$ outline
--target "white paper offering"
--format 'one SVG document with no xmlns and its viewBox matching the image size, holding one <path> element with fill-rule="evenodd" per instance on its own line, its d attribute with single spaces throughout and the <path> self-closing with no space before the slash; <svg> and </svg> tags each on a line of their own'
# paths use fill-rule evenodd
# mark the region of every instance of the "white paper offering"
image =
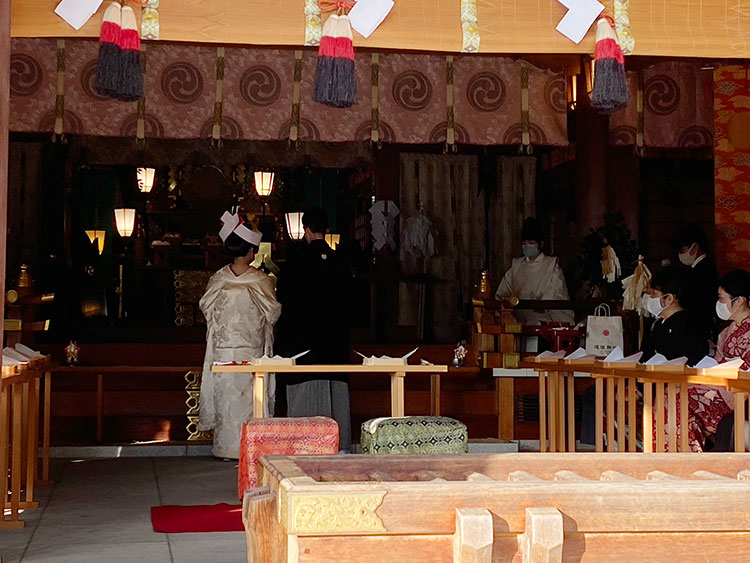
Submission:
<svg viewBox="0 0 750 563">
<path fill-rule="evenodd" d="M 352 28 L 364 37 L 369 37 L 372 33 L 384 20 L 394 6 L 393 0 L 358 0 L 348 14 Z"/>
<path fill-rule="evenodd" d="M 682 357 L 675 358 L 666 362 L 664 365 L 673 366 L 683 366 L 687 364 L 688 358 L 684 356 L 680 356 Z"/>
<path fill-rule="evenodd" d="M 623 359 L 623 353 L 621 347 L 617 346 L 609 353 L 607 357 L 604 358 L 603 362 L 607 363 L 610 362 L 615 362 L 619 361 Z"/>
<path fill-rule="evenodd" d="M 55 9 L 55 13 L 58 15 L 77 31 L 94 15 L 101 5 L 102 0 L 62 0 Z"/>
<path fill-rule="evenodd" d="M 661 354 L 657 353 L 647 361 L 646 360 L 645 365 L 652 365 L 656 366 L 659 365 L 663 365 L 667 363 L 667 358 Z"/>
<path fill-rule="evenodd" d="M 16 359 L 3 354 L 2 359 L 2 365 L 7 366 L 13 365 L 17 365 L 26 362 L 21 362 Z"/>
<path fill-rule="evenodd" d="M 3 356 L 14 360 L 19 363 L 27 363 L 29 359 L 25 356 L 12 348 L 7 347 L 3 349 Z"/>
<path fill-rule="evenodd" d="M 40 352 L 32 349 L 20 343 L 16 343 L 14 348 L 17 352 L 30 359 L 42 358 L 44 356 Z"/>
<path fill-rule="evenodd" d="M 705 369 L 713 367 L 719 364 L 713 357 L 706 356 L 698 362 L 694 367 L 698 369 Z"/>
<path fill-rule="evenodd" d="M 739 369 L 744 364 L 744 360 L 741 358 L 737 358 L 735 359 L 728 360 L 722 363 L 715 363 L 717 364 L 708 368 L 709 369 Z"/>
<path fill-rule="evenodd" d="M 640 360 L 643 354 L 643 352 L 638 352 L 636 353 L 631 355 L 623 358 L 621 360 L 617 360 L 618 362 L 625 363 L 638 363 Z"/>
<path fill-rule="evenodd" d="M 296 360 L 310 352 L 310 349 L 289 358 L 283 357 L 276 355 L 270 357 L 267 355 L 251 360 L 251 365 L 272 365 L 287 366 L 296 365 Z"/>
<path fill-rule="evenodd" d="M 556 27 L 555 29 L 577 44 L 582 40 L 592 25 L 599 15 L 604 9 L 604 5 L 595 0 L 557 0 L 569 10 Z"/>
<path fill-rule="evenodd" d="M 589 354 L 584 348 L 580 347 L 579 348 L 563 359 L 568 360 L 575 360 L 587 358 L 592 357 L 593 359 L 594 355 Z"/>
<path fill-rule="evenodd" d="M 536 356 L 536 360 L 542 360 L 561 359 L 565 357 L 565 351 L 552 352 L 550 351 L 544 351 Z"/>
<path fill-rule="evenodd" d="M 373 356 L 368 357 L 358 351 L 354 351 L 363 358 L 363 365 L 369 366 L 380 365 L 408 365 L 408 358 L 412 356 L 418 349 L 418 347 L 407 354 L 400 358 L 396 358 L 384 355 L 379 357 Z"/>
</svg>

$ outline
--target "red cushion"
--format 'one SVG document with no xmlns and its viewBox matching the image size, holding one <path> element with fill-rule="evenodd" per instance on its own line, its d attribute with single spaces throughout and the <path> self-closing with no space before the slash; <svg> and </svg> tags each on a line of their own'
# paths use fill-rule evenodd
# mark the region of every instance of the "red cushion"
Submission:
<svg viewBox="0 0 750 563">
<path fill-rule="evenodd" d="M 280 418 L 250 419 L 243 424 L 240 443 L 238 485 L 238 495 L 241 500 L 245 491 L 258 486 L 257 462 L 264 455 L 315 455 L 336 454 L 339 450 L 339 429 L 336 421 L 326 417 L 303 417 L 299 418 Z"/>
</svg>

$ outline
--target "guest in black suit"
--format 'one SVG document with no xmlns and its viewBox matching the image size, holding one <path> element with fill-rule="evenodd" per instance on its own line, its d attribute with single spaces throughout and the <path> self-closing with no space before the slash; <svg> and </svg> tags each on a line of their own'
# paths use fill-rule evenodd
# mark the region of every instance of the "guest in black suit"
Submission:
<svg viewBox="0 0 750 563">
<path fill-rule="evenodd" d="M 691 317 L 681 304 L 683 291 L 678 274 L 671 270 L 663 270 L 654 274 L 649 288 L 643 297 L 647 310 L 656 317 L 643 343 L 643 362 L 657 353 L 661 354 L 669 360 L 684 356 L 688 358 L 688 365 L 693 365 L 702 359 L 708 352 L 707 341 L 696 326 Z"/>
<path fill-rule="evenodd" d="M 706 254 L 707 242 L 705 232 L 698 224 L 688 224 L 679 229 L 672 238 L 672 246 L 677 251 L 679 260 L 685 266 L 681 283 L 683 290 L 681 297 L 681 304 L 693 319 L 698 330 L 707 340 L 714 340 L 717 333 L 717 321 L 714 309 L 718 284 L 718 276 L 715 262 Z"/>
</svg>

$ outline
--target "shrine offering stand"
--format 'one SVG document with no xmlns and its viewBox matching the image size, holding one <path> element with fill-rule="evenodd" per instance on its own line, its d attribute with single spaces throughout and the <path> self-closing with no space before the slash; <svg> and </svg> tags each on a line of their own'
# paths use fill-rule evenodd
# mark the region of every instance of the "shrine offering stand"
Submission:
<svg viewBox="0 0 750 563">
<path fill-rule="evenodd" d="M 344 373 L 351 375 L 374 374 L 389 374 L 391 381 L 391 416 L 396 417 L 405 416 L 404 381 L 407 374 L 435 375 L 448 372 L 448 366 L 440 365 L 284 365 L 214 364 L 211 370 L 216 373 L 246 373 L 253 376 L 254 384 L 253 388 L 254 398 L 254 418 L 263 418 L 263 403 L 265 395 L 265 376 L 269 373 L 311 374 Z M 439 403 L 439 381 L 433 378 L 431 382 L 431 403 L 433 411 Z"/>
<path fill-rule="evenodd" d="M 746 510 L 750 497 L 750 454 L 655 454 L 647 456 L 628 454 L 560 453 L 526 454 L 489 455 L 387 456 L 269 456 L 261 459 L 261 487 L 247 492 L 242 506 L 250 562 L 276 563 L 293 561 L 302 563 L 407 561 L 414 563 L 517 561 L 654 561 L 750 560 L 750 519 Z"/>
</svg>

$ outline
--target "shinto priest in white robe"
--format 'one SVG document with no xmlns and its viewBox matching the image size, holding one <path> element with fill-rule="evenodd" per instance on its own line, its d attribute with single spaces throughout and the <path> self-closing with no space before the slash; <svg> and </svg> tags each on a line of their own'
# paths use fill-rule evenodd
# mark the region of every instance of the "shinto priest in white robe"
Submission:
<svg viewBox="0 0 750 563">
<path fill-rule="evenodd" d="M 548 256 L 540 252 L 535 259 L 531 259 L 523 257 L 513 259 L 511 267 L 505 274 L 496 292 L 496 298 L 513 297 L 530 300 L 570 300 L 563 272 L 556 257 Z M 521 323 L 529 325 L 538 325 L 544 322 L 558 322 L 574 324 L 573 312 L 569 310 L 552 310 L 546 311 L 516 310 L 515 314 Z"/>
<path fill-rule="evenodd" d="M 238 276 L 227 265 L 215 273 L 210 279 L 199 305 L 207 321 L 207 345 L 201 384 L 199 430 L 214 430 L 213 456 L 238 459 L 241 427 L 243 423 L 253 415 L 253 378 L 251 373 L 213 373 L 210 368 L 214 362 L 242 362 L 273 353 L 273 327 L 281 314 L 281 306 L 276 298 L 273 282 L 265 273 L 253 268 Z M 264 407 L 264 416 L 272 416 L 275 391 L 275 377 L 270 373 L 266 379 Z"/>
</svg>

